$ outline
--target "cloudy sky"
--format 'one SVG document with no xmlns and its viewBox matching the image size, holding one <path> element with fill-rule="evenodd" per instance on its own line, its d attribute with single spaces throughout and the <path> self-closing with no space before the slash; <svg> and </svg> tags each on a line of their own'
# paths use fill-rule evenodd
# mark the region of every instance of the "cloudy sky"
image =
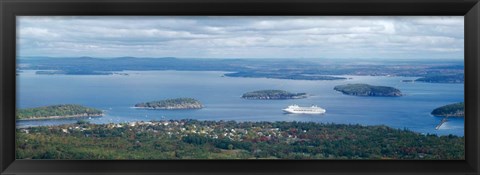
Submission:
<svg viewBox="0 0 480 175">
<path fill-rule="evenodd" d="M 219 58 L 369 58 L 402 59 L 463 59 L 464 51 L 464 23 L 463 16 L 447 17 L 330 17 L 323 16 L 311 17 L 176 17 L 167 16 L 159 17 L 31 17 L 26 16 L 17 18 L 17 51 L 19 56 L 75 57 L 80 56 L 103 57 L 120 57 L 124 56 L 145 57 Z"/>
</svg>

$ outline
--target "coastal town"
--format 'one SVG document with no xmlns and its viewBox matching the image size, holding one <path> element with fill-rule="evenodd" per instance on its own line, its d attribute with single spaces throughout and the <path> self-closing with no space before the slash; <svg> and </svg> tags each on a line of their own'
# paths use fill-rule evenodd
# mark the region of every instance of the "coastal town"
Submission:
<svg viewBox="0 0 480 175">
<path fill-rule="evenodd" d="M 74 124 L 23 128 L 17 129 L 17 158 L 28 159 L 131 159 L 139 158 L 144 159 L 278 159 L 421 159 L 462 159 L 464 155 L 464 138 L 451 135 L 447 136 L 425 135 L 406 130 L 396 129 L 385 126 L 371 126 L 336 124 L 325 124 L 310 122 L 247 122 L 225 121 L 203 121 L 184 119 L 186 120 L 142 121 L 124 123 L 94 124 L 81 120 Z M 423 143 L 421 147 L 416 146 L 419 142 Z"/>
</svg>

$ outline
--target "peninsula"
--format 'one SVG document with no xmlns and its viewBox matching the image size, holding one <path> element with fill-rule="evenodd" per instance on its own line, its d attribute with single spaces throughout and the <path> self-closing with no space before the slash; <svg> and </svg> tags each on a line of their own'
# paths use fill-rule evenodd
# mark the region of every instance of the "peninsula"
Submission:
<svg viewBox="0 0 480 175">
<path fill-rule="evenodd" d="M 441 75 L 429 76 L 421 78 L 416 79 L 415 81 L 418 81 L 430 83 L 464 83 L 464 74 L 458 74 L 454 75 Z"/>
<path fill-rule="evenodd" d="M 464 102 L 460 102 L 459 103 L 449 104 L 435 109 L 430 113 L 435 116 L 450 117 L 464 117 Z"/>
<path fill-rule="evenodd" d="M 61 70 L 43 70 L 39 71 L 36 71 L 35 74 L 40 75 L 111 75 L 114 73 L 110 72 L 92 71 L 84 70 L 67 70 L 69 71 Z"/>
<path fill-rule="evenodd" d="M 32 120 L 53 119 L 73 118 L 78 117 L 98 117 L 104 115 L 102 111 L 94 108 L 85 107 L 80 105 L 72 104 L 63 104 L 59 105 L 55 105 L 33 108 L 19 109 L 17 110 L 16 119 L 19 120 Z"/>
<path fill-rule="evenodd" d="M 144 109 L 163 110 L 167 110 L 188 109 L 199 109 L 203 108 L 203 106 L 200 101 L 197 100 L 192 98 L 176 98 L 174 99 L 168 99 L 157 101 L 148 102 L 135 104 L 136 109 L 137 108 Z"/>
<path fill-rule="evenodd" d="M 306 98 L 308 94 L 304 93 L 292 93 L 287 91 L 281 90 L 258 90 L 260 91 L 256 91 L 248 92 L 242 95 L 242 98 L 246 99 L 265 100 L 276 100 L 293 99 L 297 99 Z"/>
<path fill-rule="evenodd" d="M 376 86 L 365 84 L 349 84 L 345 85 L 339 85 L 334 87 L 334 90 L 342 92 L 343 94 L 357 96 L 373 96 L 392 97 L 397 97 L 402 96 L 402 95 L 401 91 L 397 89 L 392 87 L 382 86 Z"/>
<path fill-rule="evenodd" d="M 261 71 L 255 72 L 242 72 L 228 73 L 224 74 L 225 76 L 230 77 L 234 77 L 255 78 L 266 78 L 279 79 L 300 80 L 343 80 L 348 78 L 334 76 L 320 75 L 311 75 L 301 74 L 293 72 L 282 72 L 280 73 L 276 70 L 274 70 L 270 72 L 259 72 Z"/>
</svg>

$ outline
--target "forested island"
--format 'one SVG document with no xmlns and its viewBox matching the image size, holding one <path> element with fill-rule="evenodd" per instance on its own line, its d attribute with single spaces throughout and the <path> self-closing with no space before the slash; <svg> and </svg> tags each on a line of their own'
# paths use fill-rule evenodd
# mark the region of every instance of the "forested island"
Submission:
<svg viewBox="0 0 480 175">
<path fill-rule="evenodd" d="M 103 112 L 97 109 L 74 104 L 63 104 L 59 105 L 55 105 L 34 108 L 18 109 L 16 115 L 16 120 L 31 120 L 52 119 L 72 118 L 77 117 L 94 117 L 102 116 Z"/>
<path fill-rule="evenodd" d="M 281 90 L 258 90 L 260 91 L 256 91 L 248 92 L 242 95 L 242 98 L 247 99 L 266 100 L 276 100 L 293 99 L 297 99 L 306 98 L 308 94 L 304 93 L 292 93 L 287 91 Z"/>
<path fill-rule="evenodd" d="M 464 102 L 460 102 L 459 103 L 449 104 L 435 109 L 430 113 L 435 116 L 448 117 L 464 117 Z"/>
<path fill-rule="evenodd" d="M 221 121 L 172 120 L 166 121 L 140 122 L 113 124 L 95 124 L 81 123 L 66 125 L 37 127 L 17 129 L 16 136 L 17 140 L 16 159 L 23 159 L 139 159 L 432 159 L 436 160 L 445 159 L 464 160 L 464 137 L 452 136 L 426 135 L 400 129 L 395 129 L 385 126 L 369 126 L 338 124 L 325 124 L 310 122 L 245 122 Z"/>
<path fill-rule="evenodd" d="M 203 106 L 201 102 L 195 99 L 191 98 L 175 98 L 173 99 L 168 99 L 156 101 L 141 103 L 135 104 L 136 109 L 137 108 L 144 109 L 163 110 L 167 110 L 188 109 L 199 109 L 203 108 Z"/>
<path fill-rule="evenodd" d="M 402 96 L 402 95 L 401 91 L 397 89 L 392 87 L 382 86 L 376 86 L 365 84 L 349 84 L 345 85 L 339 85 L 334 87 L 334 90 L 342 92 L 343 94 L 357 96 L 376 96 L 391 97 L 395 97 Z"/>
</svg>

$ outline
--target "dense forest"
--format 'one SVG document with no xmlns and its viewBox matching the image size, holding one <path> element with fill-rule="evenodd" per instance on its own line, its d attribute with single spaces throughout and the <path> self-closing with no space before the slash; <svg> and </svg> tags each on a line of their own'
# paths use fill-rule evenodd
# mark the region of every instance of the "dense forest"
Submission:
<svg viewBox="0 0 480 175">
<path fill-rule="evenodd" d="M 401 91 L 397 89 L 392 87 L 382 86 L 376 86 L 365 84 L 349 84 L 345 85 L 339 85 L 334 87 L 334 90 L 342 92 L 342 93 L 347 95 L 362 96 L 391 96 L 395 97 L 402 96 L 402 95 Z"/>
<path fill-rule="evenodd" d="M 266 100 L 273 99 L 271 100 L 278 99 L 293 99 L 306 98 L 308 94 L 304 93 L 292 93 L 287 91 L 281 90 L 258 90 L 260 91 L 256 91 L 248 92 L 242 95 L 242 98 L 249 99 L 261 99 Z"/>
<path fill-rule="evenodd" d="M 435 109 L 430 113 L 435 116 L 454 117 L 464 117 L 464 102 L 460 102 L 458 103 L 457 103 L 446 105 Z"/>
<path fill-rule="evenodd" d="M 200 101 L 197 100 L 192 98 L 176 98 L 172 99 L 168 99 L 157 101 L 148 102 L 135 104 L 135 107 L 139 108 L 152 109 L 199 109 L 203 107 L 203 106 Z"/>
<path fill-rule="evenodd" d="M 72 104 L 63 104 L 61 105 L 54 105 L 34 108 L 18 109 L 17 111 L 16 118 L 21 120 L 24 119 L 43 119 L 58 118 L 71 117 L 94 116 L 99 116 L 104 115 L 102 111 L 97 109 L 86 107 L 80 105 Z"/>
<path fill-rule="evenodd" d="M 115 124 L 104 124 L 98 125 L 81 122 L 69 125 L 51 126 L 17 129 L 17 144 L 16 158 L 21 159 L 248 159 L 252 158 L 265 159 L 464 159 L 464 137 L 452 136 L 441 136 L 415 133 L 407 130 L 395 129 L 385 126 L 370 126 L 335 124 L 325 124 L 309 122 L 245 122 L 223 121 L 170 120 L 168 121 L 138 122 Z"/>
</svg>

